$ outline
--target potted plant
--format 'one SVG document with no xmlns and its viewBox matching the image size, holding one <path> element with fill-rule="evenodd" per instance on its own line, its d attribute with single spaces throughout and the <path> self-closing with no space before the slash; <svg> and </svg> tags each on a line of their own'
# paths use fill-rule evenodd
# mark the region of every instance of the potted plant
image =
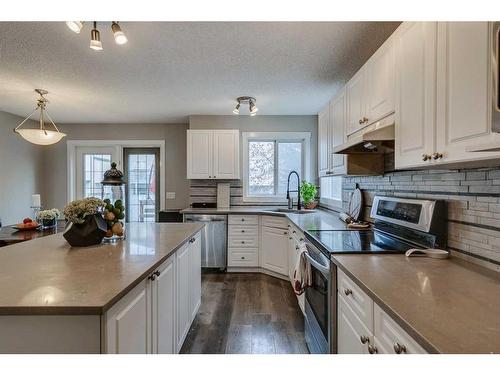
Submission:
<svg viewBox="0 0 500 375">
<path fill-rule="evenodd" d="M 105 221 L 102 216 L 102 211 L 105 204 L 101 199 L 92 197 L 80 200 L 76 200 L 69 203 L 64 209 L 64 215 L 68 222 L 63 235 L 70 245 L 75 247 L 90 246 L 100 244 L 106 234 L 107 226 Z"/>
<path fill-rule="evenodd" d="M 312 209 L 316 208 L 317 204 L 317 202 L 315 199 L 317 194 L 318 188 L 317 186 L 304 180 L 303 180 L 301 184 L 300 190 L 300 194 L 303 201 L 303 204 L 306 209 Z"/>
<path fill-rule="evenodd" d="M 37 216 L 38 221 L 41 221 L 42 225 L 42 229 L 51 228 L 55 227 L 57 219 L 60 217 L 60 212 L 58 209 L 54 208 L 52 209 L 39 211 L 36 216 Z"/>
</svg>

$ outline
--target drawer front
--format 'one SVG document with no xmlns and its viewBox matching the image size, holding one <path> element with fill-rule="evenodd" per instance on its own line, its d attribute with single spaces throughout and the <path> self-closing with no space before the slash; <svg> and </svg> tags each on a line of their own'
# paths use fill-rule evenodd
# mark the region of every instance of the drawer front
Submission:
<svg viewBox="0 0 500 375">
<path fill-rule="evenodd" d="M 424 354 L 427 352 L 412 338 L 386 313 L 377 305 L 375 303 L 374 310 L 374 327 L 375 343 L 378 353 L 391 354 Z"/>
<path fill-rule="evenodd" d="M 234 215 L 232 214 L 228 216 L 228 223 L 231 224 L 243 224 L 258 225 L 258 215 Z"/>
<path fill-rule="evenodd" d="M 228 228 L 228 236 L 231 237 L 237 237 L 258 238 L 258 226 L 250 225 L 229 225 Z"/>
<path fill-rule="evenodd" d="M 356 315 L 362 322 L 365 326 L 369 328 L 373 327 L 373 308 L 374 304 L 372 299 L 364 292 L 346 275 L 340 270 L 338 270 L 338 293 L 352 309 Z"/>
<path fill-rule="evenodd" d="M 262 216 L 262 224 L 263 226 L 279 228 L 284 229 L 288 229 L 288 219 L 284 217 L 274 216 Z"/>
<path fill-rule="evenodd" d="M 229 234 L 228 239 L 228 247 L 242 247 L 259 248 L 259 239 L 258 232 L 259 231 L 255 230 L 255 234 L 241 233 Z"/>
<path fill-rule="evenodd" d="M 254 248 L 255 249 L 239 249 L 229 248 L 228 261 L 228 266 L 237 267 L 254 267 L 258 266 L 258 249 Z"/>
</svg>

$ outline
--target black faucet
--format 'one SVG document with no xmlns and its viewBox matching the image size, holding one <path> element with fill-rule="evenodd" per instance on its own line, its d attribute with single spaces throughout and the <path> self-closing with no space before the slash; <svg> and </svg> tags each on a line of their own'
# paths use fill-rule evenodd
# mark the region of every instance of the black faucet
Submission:
<svg viewBox="0 0 500 375">
<path fill-rule="evenodd" d="M 290 192 L 297 192 L 298 196 L 297 209 L 299 210 L 301 209 L 300 190 L 300 179 L 299 174 L 295 171 L 291 171 L 288 176 L 287 185 L 287 193 L 286 197 L 288 201 L 288 207 L 290 210 L 293 206 L 293 200 L 291 200 L 290 196 Z M 297 190 L 290 190 L 290 178 L 293 173 L 297 176 Z"/>
</svg>

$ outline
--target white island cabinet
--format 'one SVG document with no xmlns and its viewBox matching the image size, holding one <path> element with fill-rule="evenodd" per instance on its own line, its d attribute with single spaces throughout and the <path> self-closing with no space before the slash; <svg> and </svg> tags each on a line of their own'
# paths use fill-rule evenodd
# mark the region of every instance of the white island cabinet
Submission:
<svg viewBox="0 0 500 375">
<path fill-rule="evenodd" d="M 144 354 L 148 353 L 171 354 L 179 352 L 200 305 L 201 297 L 201 238 L 199 232 L 166 260 L 154 271 L 123 297 L 105 313 L 104 319 L 105 327 L 104 348 L 105 353 L 122 354 Z"/>
</svg>

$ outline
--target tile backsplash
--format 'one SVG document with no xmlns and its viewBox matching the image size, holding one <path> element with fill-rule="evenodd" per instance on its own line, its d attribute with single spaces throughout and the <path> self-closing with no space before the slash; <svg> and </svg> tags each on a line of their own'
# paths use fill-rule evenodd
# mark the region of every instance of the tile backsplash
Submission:
<svg viewBox="0 0 500 375">
<path fill-rule="evenodd" d="M 487 169 L 448 170 L 426 170 L 400 171 L 388 173 L 382 176 L 348 177 L 343 177 L 343 204 L 345 208 L 356 183 L 364 191 L 365 205 L 365 219 L 369 219 L 369 214 L 374 195 L 394 196 L 412 198 L 425 198 L 446 200 L 448 204 L 448 246 L 453 254 L 495 270 L 500 271 L 500 168 L 489 168 Z"/>
<path fill-rule="evenodd" d="M 230 206 L 246 206 L 269 205 L 284 205 L 284 203 L 260 202 L 243 202 L 243 184 L 242 180 L 190 180 L 189 185 L 189 203 L 197 202 L 204 203 L 217 203 L 217 183 L 226 182 L 230 184 Z"/>
</svg>

